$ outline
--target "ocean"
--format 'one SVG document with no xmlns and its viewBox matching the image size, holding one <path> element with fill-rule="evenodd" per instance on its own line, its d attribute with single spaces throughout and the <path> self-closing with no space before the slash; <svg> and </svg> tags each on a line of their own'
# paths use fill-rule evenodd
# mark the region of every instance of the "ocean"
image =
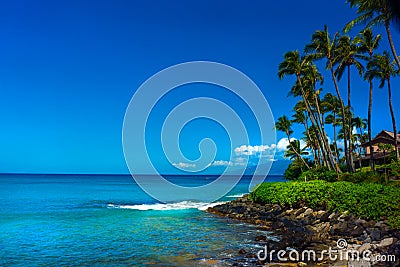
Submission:
<svg viewBox="0 0 400 267">
<path fill-rule="evenodd" d="M 224 259 L 228 259 L 242 248 L 249 250 L 258 248 L 251 248 L 254 236 L 266 233 L 254 226 L 218 217 L 204 211 L 211 203 L 182 200 L 166 204 L 160 203 L 153 199 L 143 192 L 129 175 L 12 175 L 2 174 L 0 180 L 0 266 L 208 266 L 215 260 L 222 260 L 218 263 L 224 266 Z M 207 180 L 216 178 L 208 176 L 167 176 L 173 183 L 193 186 L 205 184 Z M 232 191 L 218 201 L 222 202 L 232 200 L 248 192 L 249 178 L 244 176 Z M 269 176 L 266 181 L 282 181 L 282 176 Z"/>
</svg>

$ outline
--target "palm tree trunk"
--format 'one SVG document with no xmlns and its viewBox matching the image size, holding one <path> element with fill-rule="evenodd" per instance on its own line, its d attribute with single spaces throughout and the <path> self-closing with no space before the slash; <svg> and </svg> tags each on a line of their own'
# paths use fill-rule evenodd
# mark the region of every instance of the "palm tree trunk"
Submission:
<svg viewBox="0 0 400 267">
<path fill-rule="evenodd" d="M 394 140 L 396 155 L 396 159 L 398 162 L 399 158 L 399 152 L 397 140 L 397 130 L 396 123 L 392 101 L 391 86 L 390 77 L 388 80 L 387 86 L 388 84 L 388 92 L 389 104 L 392 120 L 393 129 L 394 133 Z"/>
<path fill-rule="evenodd" d="M 312 111 L 306 95 L 302 84 L 300 75 L 298 74 L 296 74 L 297 80 L 299 84 L 303 99 L 306 106 L 306 108 L 309 114 L 312 125 L 315 125 L 319 132 L 320 129 L 319 128 L 318 123 L 313 112 Z M 327 159 L 323 153 L 324 159 L 325 160 Z M 323 148 L 321 147 L 322 152 L 323 150 Z M 321 142 L 320 145 L 321 146 Z"/>
<path fill-rule="evenodd" d="M 321 129 L 320 128 L 324 146 L 326 150 L 327 156 L 329 163 L 328 167 L 329 169 L 334 168 L 336 168 L 336 172 L 340 172 L 340 169 L 335 159 L 334 158 L 331 148 L 330 148 L 325 128 L 324 120 L 323 120 L 318 101 L 319 100 L 315 95 L 314 99 L 316 104 L 318 115 L 320 125 Z"/>
<path fill-rule="evenodd" d="M 325 160 L 325 164 L 328 168 L 330 170 L 332 166 L 334 166 L 333 162 L 330 161 L 329 152 L 326 141 L 327 139 L 325 135 L 326 133 L 324 129 L 323 122 L 323 121 L 321 118 L 321 114 L 319 106 L 317 97 L 314 94 L 314 99 L 315 105 L 317 109 L 317 116 L 318 120 L 317 129 L 318 129 L 319 137 L 318 139 L 321 144 L 321 149 L 322 149 L 324 153 L 323 153 Z"/>
<path fill-rule="evenodd" d="M 371 126 L 372 122 L 371 121 L 372 115 L 372 111 L 373 93 L 373 83 L 371 79 L 369 82 L 370 89 L 369 87 L 369 95 L 368 114 L 368 135 L 370 154 L 370 164 L 371 170 L 375 171 L 374 160 L 374 156 L 372 142 L 372 131 Z M 372 56 L 371 54 L 370 60 L 372 60 Z"/>
<path fill-rule="evenodd" d="M 348 82 L 348 86 L 347 90 L 348 96 L 348 106 L 351 111 L 351 70 L 350 65 L 347 66 Z"/>
<path fill-rule="evenodd" d="M 349 129 L 348 137 L 349 145 L 349 158 L 351 166 L 352 171 L 350 172 L 354 172 L 355 169 L 353 155 L 353 151 L 352 132 L 352 121 L 351 102 L 351 72 L 350 65 L 347 66 L 348 76 L 348 99 L 349 117 L 346 119 L 349 121 L 347 121 Z"/>
<path fill-rule="evenodd" d="M 388 38 L 392 53 L 399 68 L 400 68 L 400 59 L 398 58 L 396 50 L 394 45 L 392 36 L 390 28 L 389 22 L 387 19 L 385 22 L 385 26 Z"/>
<path fill-rule="evenodd" d="M 336 112 L 333 112 L 334 121 L 333 122 L 334 139 L 334 143 L 335 151 L 338 164 L 340 160 L 337 144 L 337 139 L 336 122 Z"/>
<path fill-rule="evenodd" d="M 308 138 L 311 143 L 311 145 L 310 146 L 312 150 L 313 155 L 315 164 L 319 165 L 319 159 L 317 155 L 316 150 L 313 144 L 312 143 L 313 143 L 313 139 L 312 139 L 310 134 L 308 130 L 308 127 L 306 119 L 303 123 L 303 125 L 305 129 L 305 134 L 306 134 Z"/>
<path fill-rule="evenodd" d="M 341 105 L 341 109 L 343 121 L 344 141 L 344 148 L 346 163 L 347 167 L 349 170 L 349 171 L 353 172 L 351 164 L 349 164 L 349 159 L 347 145 L 347 131 L 345 126 L 346 116 L 344 104 L 338 86 L 335 74 L 334 73 L 332 61 L 330 59 L 329 64 L 329 66 L 331 71 L 331 75 L 333 80 L 336 92 Z"/>
</svg>

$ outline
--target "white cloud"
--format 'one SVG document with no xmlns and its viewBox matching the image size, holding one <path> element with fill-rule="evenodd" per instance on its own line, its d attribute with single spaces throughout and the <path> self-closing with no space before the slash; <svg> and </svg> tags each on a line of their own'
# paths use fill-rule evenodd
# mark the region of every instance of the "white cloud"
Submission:
<svg viewBox="0 0 400 267">
<path fill-rule="evenodd" d="M 288 145 L 289 145 L 288 138 L 283 138 L 279 140 L 277 144 L 277 150 L 280 151 L 284 151 L 286 150 Z M 291 138 L 291 141 L 295 140 L 295 138 Z"/>
<path fill-rule="evenodd" d="M 215 161 L 210 165 L 215 166 L 229 166 L 233 165 L 233 163 L 229 161 L 219 160 Z"/>
<path fill-rule="evenodd" d="M 282 152 L 286 150 L 288 145 L 289 145 L 288 138 L 283 138 L 278 141 L 277 146 L 276 146 L 278 151 Z M 302 140 L 300 140 L 300 146 L 302 150 L 305 146 L 306 148 L 306 143 Z M 296 140 L 296 138 L 291 138 L 291 141 Z"/>
<path fill-rule="evenodd" d="M 232 161 L 218 160 L 214 161 L 211 165 L 212 166 L 245 166 L 246 164 L 245 158 L 235 158 L 233 162 Z"/>
<path fill-rule="evenodd" d="M 239 156 L 241 155 L 248 156 L 256 155 L 257 154 L 272 153 L 275 151 L 276 147 L 275 143 L 271 145 L 258 145 L 254 146 L 248 145 L 243 145 L 234 149 L 235 154 Z"/>
<path fill-rule="evenodd" d="M 178 163 L 173 163 L 172 165 L 178 168 L 187 169 L 191 168 L 195 168 L 196 166 L 196 164 L 193 164 L 180 162 Z"/>
</svg>

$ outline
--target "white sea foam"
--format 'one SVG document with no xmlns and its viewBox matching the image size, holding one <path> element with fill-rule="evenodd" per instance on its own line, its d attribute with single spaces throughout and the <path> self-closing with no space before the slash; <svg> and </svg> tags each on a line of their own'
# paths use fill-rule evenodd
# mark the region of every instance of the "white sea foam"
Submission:
<svg viewBox="0 0 400 267">
<path fill-rule="evenodd" d="M 206 203 L 202 202 L 184 201 L 180 201 L 182 202 L 162 204 L 164 203 L 149 204 L 129 205 L 107 204 L 107 208 L 126 209 L 138 210 L 142 211 L 153 210 L 161 211 L 166 210 L 179 210 L 192 209 L 196 209 L 204 211 L 208 208 L 211 207 L 224 203 L 225 202 Z"/>
<path fill-rule="evenodd" d="M 225 196 L 228 198 L 239 198 L 244 196 L 246 194 L 235 194 L 237 195 L 233 195 Z"/>
</svg>

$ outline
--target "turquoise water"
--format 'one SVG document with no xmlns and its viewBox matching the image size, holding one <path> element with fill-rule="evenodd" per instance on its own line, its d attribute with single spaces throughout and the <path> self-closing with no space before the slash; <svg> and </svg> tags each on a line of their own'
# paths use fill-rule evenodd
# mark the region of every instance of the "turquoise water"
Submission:
<svg viewBox="0 0 400 267">
<path fill-rule="evenodd" d="M 252 226 L 235 222 L 209 214 L 203 211 L 209 203 L 202 203 L 180 200 L 174 203 L 161 204 L 149 197 L 138 187 L 130 176 L 74 175 L 0 175 L 0 266 L 159 266 L 206 266 L 210 259 L 223 259 L 237 253 L 239 249 L 251 245 L 251 241 L 260 230 Z M 188 176 L 170 176 L 171 181 L 192 186 L 207 183 L 210 177 Z M 225 197 L 219 201 L 227 201 L 247 192 L 249 179 L 243 177 L 241 182 Z M 268 182 L 281 180 L 281 176 L 267 178 Z"/>
</svg>

